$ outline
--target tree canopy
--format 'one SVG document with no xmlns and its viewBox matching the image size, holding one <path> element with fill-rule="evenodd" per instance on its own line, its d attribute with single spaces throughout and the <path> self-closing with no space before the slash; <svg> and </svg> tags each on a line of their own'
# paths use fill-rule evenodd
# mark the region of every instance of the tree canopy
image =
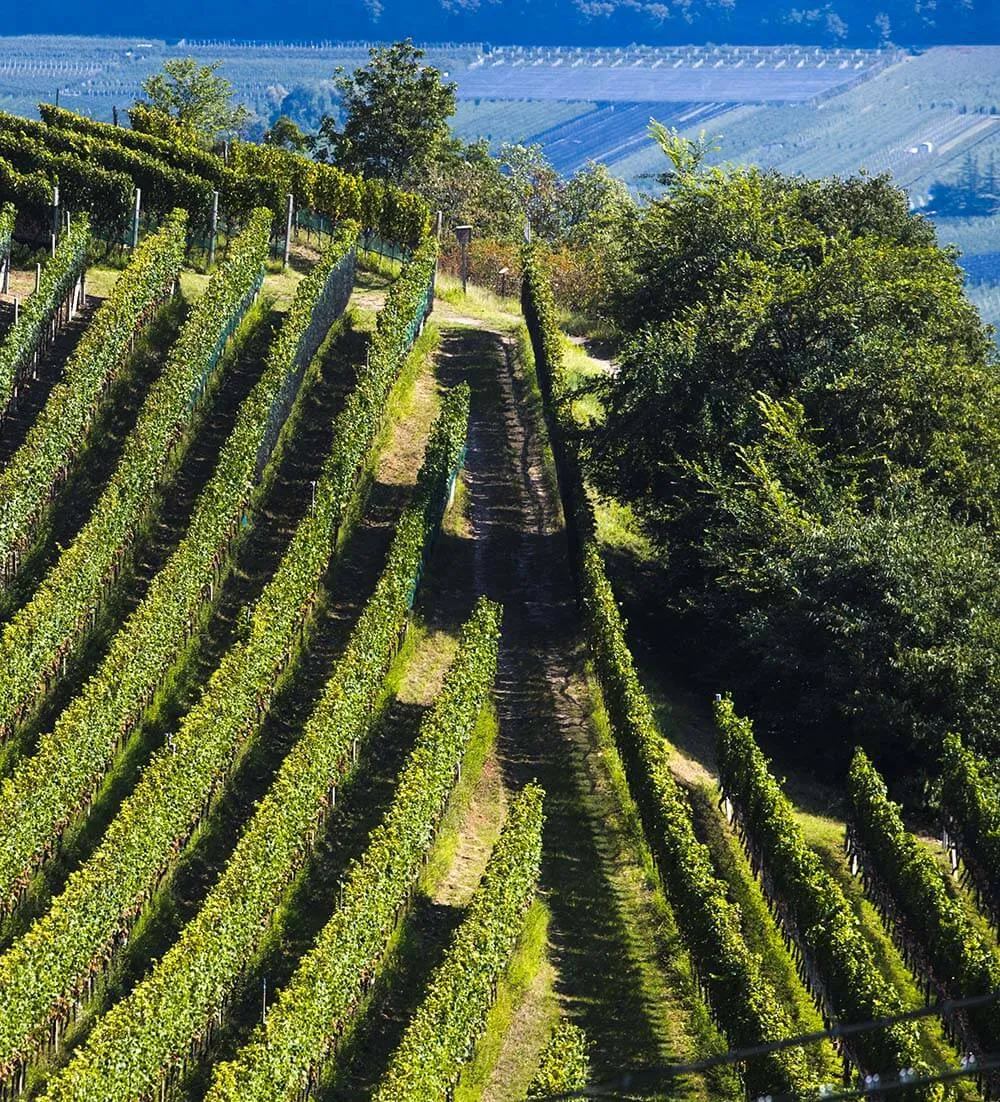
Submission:
<svg viewBox="0 0 1000 1102">
<path fill-rule="evenodd" d="M 425 53 L 408 39 L 388 46 L 369 49 L 369 63 L 348 74 L 338 68 L 334 84 L 339 95 L 341 124 L 333 114 L 323 117 L 317 137 L 317 157 L 333 160 L 343 168 L 400 185 L 419 183 L 427 174 L 430 165 L 447 152 L 456 148 L 447 123 L 456 110 L 455 83 L 445 83 L 439 70 L 421 63 Z"/>
<path fill-rule="evenodd" d="M 743 693 L 774 731 L 793 741 L 805 732 L 836 754 L 859 741 L 894 754 L 933 744 L 951 727 L 1000 747 L 1000 672 L 992 670 L 1000 613 L 991 580 L 999 566 L 994 546 L 1000 523 L 1000 377 L 992 337 L 963 293 L 963 278 L 952 253 L 937 246 L 933 226 L 909 212 L 904 195 L 881 176 L 811 181 L 748 169 L 712 170 L 676 164 L 668 194 L 650 206 L 638 225 L 612 311 L 625 336 L 618 373 L 605 388 L 606 422 L 589 443 L 590 473 L 602 488 L 634 504 L 660 549 L 676 613 L 713 656 L 712 674 Z"/>
<path fill-rule="evenodd" d="M 233 89 L 229 81 L 217 73 L 222 61 L 200 66 L 194 58 L 166 60 L 161 72 L 149 77 L 141 86 L 147 102 L 138 101 L 136 107 L 150 109 L 192 138 L 204 144 L 210 144 L 222 134 L 239 131 L 250 119 L 250 112 L 242 105 L 232 106 Z"/>
</svg>

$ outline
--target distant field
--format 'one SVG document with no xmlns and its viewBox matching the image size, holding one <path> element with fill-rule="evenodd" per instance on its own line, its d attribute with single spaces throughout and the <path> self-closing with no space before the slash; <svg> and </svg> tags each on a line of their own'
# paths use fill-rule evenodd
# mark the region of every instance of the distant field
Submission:
<svg viewBox="0 0 1000 1102">
<path fill-rule="evenodd" d="M 1000 162 L 1000 47 L 939 47 L 920 54 L 790 47 L 633 47 L 598 50 L 521 47 L 490 48 L 469 44 L 428 47 L 428 59 L 457 83 L 459 101 L 453 129 L 464 141 L 485 138 L 495 150 L 504 141 L 540 142 L 560 173 L 570 174 L 589 160 L 603 161 L 638 190 L 647 190 L 662 167 L 662 155 L 647 134 L 651 116 L 692 136 L 702 129 L 721 136 L 716 160 L 761 165 L 808 176 L 887 171 L 908 190 L 915 208 L 925 207 L 935 182 L 954 183 L 970 152 L 985 166 L 991 156 Z M 142 82 L 168 58 L 192 55 L 204 62 L 220 59 L 240 98 L 266 123 L 275 116 L 288 92 L 317 89 L 340 64 L 349 70 L 366 59 L 368 43 L 302 45 L 211 43 L 53 37 L 0 37 L 0 109 L 34 116 L 39 100 L 54 100 L 96 118 L 110 119 L 113 105 L 124 108 L 137 96 Z M 941 239 L 957 243 L 969 259 L 969 268 L 980 282 L 1000 281 L 1000 218 L 940 220 Z"/>
</svg>

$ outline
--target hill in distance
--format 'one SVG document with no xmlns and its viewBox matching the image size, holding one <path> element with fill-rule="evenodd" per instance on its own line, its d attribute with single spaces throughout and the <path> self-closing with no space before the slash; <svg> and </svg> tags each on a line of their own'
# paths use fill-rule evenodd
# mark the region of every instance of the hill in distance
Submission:
<svg viewBox="0 0 1000 1102">
<path fill-rule="evenodd" d="M 260 0 L 221 0 L 212 6 L 189 0 L 142 9 L 140 19 L 135 5 L 127 0 L 110 0 L 95 7 L 76 5 L 63 0 L 43 0 L 31 5 L 16 5 L 4 14 L 4 34 L 144 34 L 173 40 L 181 37 L 297 41 L 331 38 L 388 40 L 409 36 L 425 41 L 473 41 L 511 44 L 529 28 L 532 41 L 542 45 L 562 44 L 600 46 L 643 42 L 655 45 L 706 42 L 753 44 L 782 42 L 874 47 L 891 41 L 911 47 L 947 43 L 978 44 L 1000 42 L 1000 9 L 990 0 L 939 0 L 935 5 L 916 0 L 830 0 L 821 6 L 785 0 L 776 5 L 762 0 L 450 0 L 430 0 L 416 7 L 401 0 L 349 0 L 332 6 L 314 0 L 290 0 L 277 7 Z"/>
</svg>

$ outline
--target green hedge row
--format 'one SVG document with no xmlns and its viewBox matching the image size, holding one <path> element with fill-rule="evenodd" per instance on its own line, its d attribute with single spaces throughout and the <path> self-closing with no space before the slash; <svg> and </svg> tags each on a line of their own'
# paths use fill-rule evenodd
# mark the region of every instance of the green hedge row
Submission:
<svg viewBox="0 0 1000 1102">
<path fill-rule="evenodd" d="M 31 176 L 41 174 L 53 185 L 58 184 L 60 191 L 60 203 L 75 213 L 86 212 L 90 217 L 92 224 L 105 232 L 118 231 L 125 225 L 132 207 L 133 195 L 133 179 L 121 169 L 110 170 L 73 152 L 56 152 L 38 140 L 16 131 L 0 129 L 0 156 L 19 173 Z M 18 204 L 19 212 L 32 218 L 43 226 L 51 222 L 51 198 L 45 201 L 40 189 L 38 198 L 43 202 L 29 203 L 26 196 Z"/>
<path fill-rule="evenodd" d="M 221 1014 L 234 984 L 258 951 L 270 917 L 302 864 L 335 787 L 350 768 L 354 740 L 364 737 L 371 722 L 386 673 L 399 640 L 427 548 L 444 505 L 451 475 L 464 447 L 468 394 L 462 391 L 451 397 L 433 433 L 414 501 L 400 523 L 382 575 L 298 742 L 285 760 L 269 792 L 258 805 L 220 877 L 201 908 L 155 968 L 126 999 L 105 1016 L 65 1070 L 49 1085 L 49 1100 L 102 1098 L 111 1102 L 151 1091 L 181 1063 L 215 1016 Z"/>
<path fill-rule="evenodd" d="M 297 206 L 311 208 L 337 221 L 346 220 L 359 221 L 365 230 L 410 248 L 415 248 L 428 232 L 431 214 L 425 201 L 418 196 L 375 180 L 368 180 L 276 147 L 242 142 L 231 142 L 228 166 L 221 158 L 176 140 L 168 140 L 133 130 L 95 122 L 51 105 L 39 105 L 44 120 L 50 127 L 84 134 L 97 141 L 130 148 L 174 167 L 178 171 L 201 177 L 220 193 L 220 211 L 231 219 L 240 220 L 255 206 L 266 205 L 280 218 L 285 214 L 287 193 L 294 195 Z M 143 111 L 133 109 L 133 124 L 142 123 Z"/>
<path fill-rule="evenodd" d="M 55 313 L 85 270 L 90 239 L 89 220 L 81 216 L 73 224 L 71 230 L 60 238 L 55 254 L 43 267 L 38 289 L 21 304 L 17 322 L 8 332 L 0 345 L 0 405 L 6 410 L 17 387 L 49 333 Z M 9 245 L 9 236 L 4 240 L 4 227 L 0 217 L 0 261 Z"/>
<path fill-rule="evenodd" d="M 187 173 L 204 178 L 218 185 L 221 181 L 224 165 L 221 158 L 196 146 L 162 140 L 142 132 L 97 121 L 51 104 L 39 104 L 39 112 L 44 123 L 55 129 L 71 131 L 147 154 Z"/>
<path fill-rule="evenodd" d="M 5 672 L 0 684 L 0 738 L 9 736 L 25 714 L 38 704 L 40 687 L 56 674 L 61 661 L 80 643 L 100 604 L 113 583 L 169 469 L 186 450 L 192 415 L 210 384 L 227 341 L 249 307 L 262 282 L 269 243 L 270 214 L 264 209 L 254 215 L 184 322 L 163 371 L 149 389 L 133 431 L 127 437 L 119 463 L 85 525 L 61 555 L 27 603 L 0 630 L 0 666 Z"/>
<path fill-rule="evenodd" d="M 724 796 L 730 801 L 756 867 L 760 868 L 786 932 L 799 947 L 819 980 L 827 1014 L 843 1023 L 895 1016 L 905 1010 L 898 993 L 880 972 L 868 940 L 837 881 L 826 871 L 817 855 L 808 846 L 789 801 L 772 775 L 755 741 L 750 721 L 735 715 L 730 699 L 716 704 L 720 782 Z M 869 1031 L 846 1040 L 846 1045 L 860 1071 L 870 1073 L 912 1068 L 922 1072 L 919 1034 L 914 1023 L 898 1023 L 885 1029 Z"/>
<path fill-rule="evenodd" d="M 427 992 L 409 1024 L 374 1095 L 374 1102 L 431 1102 L 448 1100 L 484 1029 L 501 978 L 508 967 L 536 889 L 542 851 L 543 791 L 536 785 L 528 785 L 515 799 L 476 891 L 442 961 L 429 980 Z"/>
<path fill-rule="evenodd" d="M 715 874 L 709 851 L 695 836 L 690 808 L 670 769 L 668 751 L 656 724 L 625 639 L 624 626 L 593 533 L 593 521 L 576 457 L 567 444 L 562 418 L 566 406 L 561 343 L 554 300 L 548 278 L 530 245 L 524 252 L 522 303 L 533 345 L 576 565 L 585 625 L 616 744 L 622 753 L 630 786 L 642 815 L 645 831 L 685 941 L 717 1022 L 734 1047 L 754 1047 L 782 1040 L 792 1034 L 791 1023 L 759 961 L 743 941 L 738 908 L 730 902 L 726 884 Z M 805 1095 L 814 1088 L 805 1058 L 800 1049 L 790 1049 L 747 1060 L 744 1075 L 751 1097 L 781 1091 Z"/>
<path fill-rule="evenodd" d="M 972 880 L 980 905 L 990 916 L 995 926 L 1000 925 L 1000 788 L 990 763 L 964 746 L 957 735 L 949 735 L 944 740 L 941 767 L 941 799 L 946 831 L 963 860 Z"/>
<path fill-rule="evenodd" d="M 415 745 L 395 785 L 393 801 L 380 825 L 371 833 L 365 854 L 348 870 L 339 905 L 269 1012 L 267 1023 L 231 1061 L 216 1065 L 206 1102 L 271 1102 L 296 1098 L 316 1082 L 319 1071 L 385 957 L 392 934 L 405 907 L 453 785 L 465 749 L 492 688 L 495 675 L 500 619 L 500 607 L 482 598 L 462 633 L 458 654 L 432 710 L 424 717 Z"/>
<path fill-rule="evenodd" d="M 144 240 L 94 317 L 65 366 L 62 381 L 55 385 L 22 444 L 0 473 L 0 570 L 7 581 L 18 569 L 20 554 L 31 545 L 37 528 L 76 455 L 85 447 L 92 424 L 103 406 L 108 389 L 124 369 L 135 339 L 173 288 L 183 262 L 186 216 L 183 211 L 174 211 L 157 234 Z"/>
<path fill-rule="evenodd" d="M 589 1045 L 585 1034 L 578 1026 L 561 1019 L 554 1028 L 551 1036 L 542 1052 L 538 1070 L 529 1085 L 526 1100 L 538 1100 L 565 1093 L 582 1090 L 586 1086 L 590 1074 Z"/>
<path fill-rule="evenodd" d="M 32 875 L 58 845 L 63 829 L 88 808 L 98 784 L 116 759 L 118 749 L 139 720 L 186 645 L 226 566 L 230 546 L 245 530 L 256 499 L 261 470 L 273 450 L 304 373 L 332 320 L 342 312 L 352 288 L 357 224 L 345 224 L 313 270 L 302 281 L 266 358 L 263 373 L 241 406 L 213 474 L 197 500 L 187 533 L 162 570 L 153 579 L 144 599 L 115 636 L 100 667 L 61 714 L 52 732 L 41 737 L 37 750 L 0 783 L 0 911 L 12 908 Z"/>
<path fill-rule="evenodd" d="M 11 204 L 34 220 L 44 219 L 46 214 L 50 215 L 54 195 L 52 184 L 44 172 L 37 170 L 27 173 L 18 171 L 10 161 L 0 155 L 0 202 Z"/>
<path fill-rule="evenodd" d="M 898 806 L 890 801 L 884 781 L 863 752 L 857 750 L 848 775 L 849 843 L 852 852 L 860 861 L 865 881 L 879 907 L 896 929 L 910 962 L 944 998 L 982 995 L 1000 988 L 1000 958 L 982 932 L 972 923 L 961 902 L 952 895 L 933 855 L 905 829 Z M 981 1007 L 976 1007 L 953 1017 L 965 1046 L 981 1054 L 995 1052 L 1000 1042 L 1000 1006 L 995 1000 Z"/>
<path fill-rule="evenodd" d="M 187 209 L 189 217 L 189 228 L 203 231 L 207 227 L 211 209 L 213 184 L 201 177 L 169 164 L 153 154 L 72 130 L 62 130 L 18 116 L 0 112 L 0 149 L 4 149 L 4 140 L 9 137 L 22 146 L 41 148 L 54 155 L 69 155 L 108 172 L 126 174 L 135 186 L 141 189 L 143 210 L 162 218 L 176 207 Z M 118 212 L 118 222 L 126 223 L 132 212 L 132 193 L 123 196 L 115 188 L 107 194 L 109 203 L 124 198 L 125 207 Z M 75 210 L 81 207 L 73 190 L 68 189 L 59 199 Z"/>
</svg>

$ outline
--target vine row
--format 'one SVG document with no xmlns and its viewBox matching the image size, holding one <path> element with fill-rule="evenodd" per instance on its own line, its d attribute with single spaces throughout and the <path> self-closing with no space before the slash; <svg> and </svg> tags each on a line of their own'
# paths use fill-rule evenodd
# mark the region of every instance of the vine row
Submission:
<svg viewBox="0 0 1000 1102">
<path fill-rule="evenodd" d="M 946 737 L 943 745 L 941 777 L 942 785 L 941 799 L 946 840 L 961 858 L 976 895 L 977 904 L 989 917 L 995 929 L 1000 929 L 1000 787 L 988 762 L 963 745 L 959 736 L 953 734 Z"/>
<path fill-rule="evenodd" d="M 155 494 L 172 462 L 176 462 L 189 440 L 191 417 L 210 385 L 226 344 L 256 295 L 262 283 L 270 233 L 270 213 L 262 209 L 254 215 L 184 323 L 160 377 L 150 387 L 135 427 L 127 438 L 120 461 L 86 524 L 63 553 L 28 602 L 0 631 L 0 667 L 5 670 L 0 686 L 0 739 L 8 738 L 24 715 L 37 703 L 40 685 L 47 686 L 95 618 L 100 603 L 116 579 Z"/>
<path fill-rule="evenodd" d="M 269 1102 L 306 1097 L 317 1084 L 319 1072 L 384 959 L 393 932 L 403 912 L 455 780 L 465 748 L 491 692 L 496 670 L 500 607 L 482 598 L 462 631 L 458 653 L 433 708 L 423 719 L 416 742 L 396 783 L 392 803 L 381 823 L 371 833 L 366 851 L 345 876 L 340 904 L 268 1013 L 268 1019 L 232 1061 L 216 1065 L 206 1102 Z"/>
<path fill-rule="evenodd" d="M 842 890 L 806 842 L 789 801 L 777 783 L 755 741 L 750 721 L 736 715 L 729 699 L 716 703 L 720 785 L 756 873 L 761 877 L 770 906 L 795 953 L 801 977 L 819 1003 L 826 1018 L 848 1023 L 896 1016 L 904 1010 L 900 996 L 879 970 L 869 943 Z M 843 1041 L 851 1063 L 863 1073 L 905 1069 L 927 1072 L 921 1062 L 919 1036 L 914 1023 L 897 1023 L 887 1028 L 860 1034 Z"/>
<path fill-rule="evenodd" d="M 310 207 L 335 221 L 350 220 L 359 221 L 366 230 L 410 248 L 417 247 L 429 228 L 430 212 L 425 200 L 416 195 L 377 180 L 369 180 L 277 147 L 241 142 L 230 143 L 228 165 L 219 157 L 177 140 L 168 140 L 140 131 L 147 117 L 140 104 L 130 110 L 134 130 L 97 122 L 44 103 L 39 108 L 45 123 L 51 128 L 84 134 L 101 143 L 128 147 L 173 167 L 178 172 L 203 178 L 219 191 L 221 211 L 230 219 L 240 220 L 255 206 L 264 205 L 280 216 L 285 211 L 286 197 L 291 192 L 300 207 Z"/>
<path fill-rule="evenodd" d="M 36 754 L 25 760 L 0 784 L 0 911 L 13 909 L 32 875 L 57 846 L 64 828 L 88 809 L 97 787 L 198 626 L 199 616 L 221 582 L 233 543 L 248 529 L 264 464 L 269 460 L 304 373 L 331 323 L 343 311 L 352 288 L 357 224 L 343 226 L 315 268 L 302 281 L 266 358 L 264 372 L 238 410 L 235 425 L 221 452 L 215 471 L 199 497 L 186 535 L 151 584 L 144 599 L 116 635 L 100 668 L 62 713 L 51 733 L 42 736 Z"/>
<path fill-rule="evenodd" d="M 589 1042 L 584 1032 L 578 1026 L 560 1018 L 542 1052 L 538 1069 L 527 1090 L 526 1100 L 546 1099 L 554 1095 L 583 1090 L 586 1086 L 590 1075 Z"/>
<path fill-rule="evenodd" d="M 1000 960 L 980 930 L 972 923 L 961 904 L 951 893 L 933 856 L 905 829 L 898 806 L 890 801 L 884 781 L 862 750 L 856 751 L 848 776 L 848 853 L 860 866 L 865 886 L 884 918 L 894 929 L 908 964 L 944 999 L 990 993 L 1000 987 Z M 993 1001 L 983 1006 L 956 1012 L 945 1019 L 945 1028 L 964 1048 L 981 1054 L 996 1051 L 1000 1036 L 1000 1005 Z M 998 1084 L 994 1081 L 991 1092 L 995 1094 Z"/>
<path fill-rule="evenodd" d="M 378 336 L 378 326 L 368 366 L 335 422 L 334 440 L 318 484 L 314 509 L 302 519 L 280 564 L 255 605 L 246 640 L 232 645 L 170 743 L 152 758 L 132 795 L 124 802 L 93 856 L 73 873 L 51 907 L 0 960 L 0 1079 L 14 1084 L 41 1045 L 58 1043 L 60 1026 L 75 1015 L 172 863 L 259 727 L 296 648 L 318 596 L 321 577 L 339 540 L 342 520 L 360 482 L 382 418 L 386 398 L 410 343 Z M 414 260 L 391 288 L 385 309 L 397 317 L 407 307 L 422 318 L 424 285 L 435 254 L 429 252 L 418 270 Z M 394 360 L 386 357 L 389 346 L 397 352 Z"/>
<path fill-rule="evenodd" d="M 49 1086 L 49 1099 L 91 1098 L 96 1084 L 108 1101 L 149 1096 L 171 1075 L 179 1073 L 188 1054 L 210 1041 L 213 1016 L 221 1020 L 235 982 L 257 953 L 270 918 L 309 850 L 318 828 L 336 797 L 336 787 L 350 770 L 355 744 L 370 727 L 383 680 L 402 632 L 429 541 L 439 518 L 464 442 L 468 394 L 454 393 L 432 435 L 414 503 L 404 512 L 379 583 L 356 626 L 301 737 L 280 768 L 270 790 L 257 807 L 219 879 L 199 911 L 151 973 L 103 1019 L 63 1073 Z"/>
<path fill-rule="evenodd" d="M 64 368 L 64 379 L 54 387 L 25 440 L 0 473 L 0 571 L 7 582 L 17 572 L 21 554 L 30 546 L 38 527 L 75 457 L 83 448 L 108 390 L 123 370 L 135 340 L 174 287 L 183 261 L 186 214 L 180 210 L 173 212 L 158 232 L 142 241 L 129 264 L 94 317 Z"/>
<path fill-rule="evenodd" d="M 480 882 L 442 962 L 430 978 L 426 996 L 412 1018 L 373 1097 L 375 1102 L 429 1102 L 450 1099 L 462 1070 L 484 1030 L 489 1012 L 495 1000 L 499 981 L 508 966 L 536 890 L 542 850 L 543 792 L 537 785 L 529 785 L 515 798 Z"/>
<path fill-rule="evenodd" d="M 17 321 L 8 332 L 0 347 L 0 427 L 12 400 L 17 399 L 19 383 L 24 379 L 29 367 L 36 364 L 40 350 L 54 332 L 56 312 L 79 282 L 85 270 L 90 239 L 89 220 L 80 216 L 59 241 L 54 255 L 42 268 L 38 289 L 21 304 Z M 0 225 L 0 261 L 4 256 L 9 240 L 5 243 Z"/>
</svg>

